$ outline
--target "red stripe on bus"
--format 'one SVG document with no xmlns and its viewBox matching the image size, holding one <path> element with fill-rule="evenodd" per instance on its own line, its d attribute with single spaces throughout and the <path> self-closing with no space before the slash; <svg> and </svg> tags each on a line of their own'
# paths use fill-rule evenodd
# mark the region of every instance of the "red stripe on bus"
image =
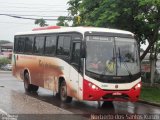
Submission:
<svg viewBox="0 0 160 120">
<path fill-rule="evenodd" d="M 62 27 L 58 26 L 48 26 L 46 27 L 35 28 L 31 30 L 33 31 L 44 30 L 56 29 L 60 29 Z"/>
</svg>

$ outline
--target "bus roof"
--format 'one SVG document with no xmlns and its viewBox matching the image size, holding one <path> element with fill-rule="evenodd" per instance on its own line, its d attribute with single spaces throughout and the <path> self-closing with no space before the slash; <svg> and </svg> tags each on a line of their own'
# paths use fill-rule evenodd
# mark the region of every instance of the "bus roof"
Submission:
<svg viewBox="0 0 160 120">
<path fill-rule="evenodd" d="M 106 28 L 92 27 L 59 27 L 58 29 L 58 27 L 54 29 L 55 28 L 51 29 L 44 29 L 42 28 L 44 27 L 40 28 L 33 29 L 33 31 L 24 32 L 20 32 L 15 35 L 19 35 L 34 34 L 41 34 L 52 33 L 56 33 L 71 32 L 78 32 L 84 34 L 86 32 L 103 32 L 112 33 L 127 34 L 133 35 L 134 34 L 128 31 L 121 30 L 115 29 Z M 49 28 L 51 28 L 50 26 Z"/>
</svg>

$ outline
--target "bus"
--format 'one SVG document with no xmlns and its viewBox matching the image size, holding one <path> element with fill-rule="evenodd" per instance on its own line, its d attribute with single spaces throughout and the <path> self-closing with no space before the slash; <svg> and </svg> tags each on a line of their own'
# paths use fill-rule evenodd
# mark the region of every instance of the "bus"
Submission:
<svg viewBox="0 0 160 120">
<path fill-rule="evenodd" d="M 107 28 L 89 27 L 69 27 L 51 26 L 47 26 L 49 27 L 36 28 L 31 31 L 18 33 L 14 37 L 14 48 L 12 60 L 13 66 L 12 70 L 14 76 L 23 81 L 24 81 L 24 85 L 25 91 L 30 92 L 36 92 L 38 89 L 40 87 L 48 89 L 52 91 L 64 102 L 71 102 L 73 97 L 79 100 L 94 101 L 123 101 L 127 101 L 136 102 L 140 96 L 141 86 L 139 51 L 137 42 L 135 39 L 134 34 L 128 31 Z"/>
</svg>

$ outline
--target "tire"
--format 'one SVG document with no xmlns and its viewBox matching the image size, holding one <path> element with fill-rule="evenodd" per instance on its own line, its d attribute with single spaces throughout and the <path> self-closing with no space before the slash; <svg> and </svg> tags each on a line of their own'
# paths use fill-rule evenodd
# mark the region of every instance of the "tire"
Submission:
<svg viewBox="0 0 160 120">
<path fill-rule="evenodd" d="M 67 95 L 67 89 L 66 82 L 64 80 L 61 82 L 60 89 L 60 97 L 61 101 L 65 102 L 66 103 L 70 103 L 72 101 L 72 97 L 68 96 Z"/>
<path fill-rule="evenodd" d="M 30 84 L 29 77 L 29 73 L 27 71 L 24 75 L 24 88 L 26 92 L 37 92 L 39 88 L 38 86 Z"/>
</svg>

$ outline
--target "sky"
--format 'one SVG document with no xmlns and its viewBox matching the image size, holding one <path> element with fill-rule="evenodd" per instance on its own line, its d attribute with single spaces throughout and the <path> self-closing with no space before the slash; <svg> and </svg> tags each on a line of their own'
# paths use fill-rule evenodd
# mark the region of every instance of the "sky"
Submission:
<svg viewBox="0 0 160 120">
<path fill-rule="evenodd" d="M 35 18 L 53 19 L 57 19 L 59 15 L 60 16 L 66 16 L 68 15 L 68 11 L 67 10 L 68 6 L 67 2 L 70 0 L 0 0 L 0 40 L 7 40 L 13 42 L 14 40 L 14 34 L 16 34 L 18 32 L 30 31 L 31 30 L 34 28 L 40 27 L 39 26 L 34 24 L 35 20 L 31 20 L 16 18 L 11 17 L 2 15 L 3 14 L 15 15 L 17 16 Z M 56 25 L 57 21 L 53 20 L 54 21 L 45 21 L 50 25 Z M 141 47 L 145 50 L 148 44 L 148 42 L 146 45 L 142 45 Z M 49 17 L 46 17 L 47 16 Z"/>
<path fill-rule="evenodd" d="M 35 21 L 33 20 L 22 19 L 18 18 L 14 18 L 7 16 L 2 15 L 2 14 L 6 14 L 20 16 L 24 17 L 37 18 L 43 18 L 41 17 L 48 19 L 57 19 L 58 16 L 66 16 L 68 15 L 68 11 L 67 10 L 68 6 L 67 4 L 68 0 L 0 0 L 0 40 L 7 40 L 13 42 L 14 36 L 17 32 L 29 31 L 35 28 L 40 26 L 34 24 Z M 57 21 L 53 20 L 54 21 L 45 21 L 50 25 L 56 25 Z M 46 17 L 47 16 L 49 17 Z"/>
</svg>

